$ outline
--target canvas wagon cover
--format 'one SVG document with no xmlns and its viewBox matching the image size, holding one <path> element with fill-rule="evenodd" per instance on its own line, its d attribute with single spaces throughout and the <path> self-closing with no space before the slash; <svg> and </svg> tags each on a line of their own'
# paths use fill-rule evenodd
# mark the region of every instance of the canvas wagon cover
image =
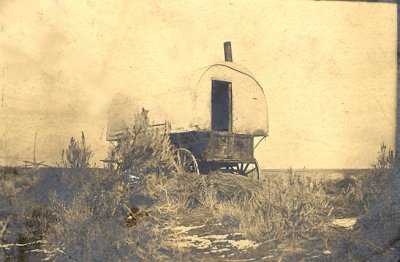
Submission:
<svg viewBox="0 0 400 262">
<path fill-rule="evenodd" d="M 124 128 L 132 123 L 135 116 L 143 106 L 149 112 L 149 117 L 155 124 L 169 121 L 172 133 L 192 131 L 211 131 L 212 125 L 211 99 L 212 93 L 212 80 L 228 81 L 232 83 L 232 132 L 240 134 L 245 134 L 259 136 L 268 136 L 268 119 L 267 104 L 263 89 L 254 77 L 244 68 L 232 62 L 221 62 L 198 70 L 191 75 L 186 77 L 181 83 L 183 83 L 178 93 L 165 94 L 159 97 L 149 97 L 147 102 L 139 105 L 137 101 L 126 95 L 117 95 L 112 101 L 109 111 L 107 134 L 107 140 L 114 140 L 122 133 Z"/>
<path fill-rule="evenodd" d="M 268 120 L 267 101 L 261 86 L 248 70 L 232 62 L 222 62 L 220 63 L 211 65 L 202 69 L 201 73 L 195 78 L 196 80 L 191 89 L 192 93 L 193 117 L 192 123 L 196 123 L 196 128 L 203 130 L 211 130 L 211 92 L 212 80 L 226 81 L 232 83 L 232 130 L 234 133 L 255 135 L 258 136 L 268 136 Z"/>
</svg>

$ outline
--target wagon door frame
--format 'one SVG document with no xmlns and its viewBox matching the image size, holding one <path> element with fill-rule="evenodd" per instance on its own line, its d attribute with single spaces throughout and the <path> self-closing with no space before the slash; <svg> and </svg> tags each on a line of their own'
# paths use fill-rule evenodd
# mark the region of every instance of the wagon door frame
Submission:
<svg viewBox="0 0 400 262">
<path fill-rule="evenodd" d="M 223 131 L 232 132 L 233 121 L 232 108 L 233 110 L 232 93 L 232 82 L 221 80 L 216 79 L 212 79 L 211 88 L 211 130 L 216 131 Z"/>
</svg>

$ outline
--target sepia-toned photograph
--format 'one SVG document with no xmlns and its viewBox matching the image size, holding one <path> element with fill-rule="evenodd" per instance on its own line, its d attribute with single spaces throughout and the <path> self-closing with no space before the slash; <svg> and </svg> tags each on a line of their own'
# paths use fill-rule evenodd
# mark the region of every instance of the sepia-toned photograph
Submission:
<svg viewBox="0 0 400 262">
<path fill-rule="evenodd" d="M 397 126 L 398 98 L 398 17 L 400 13 L 397 1 L 229 0 L 184 1 L 70 0 L 0 0 L 0 261 L 236 261 L 400 261 L 400 181 Z"/>
</svg>

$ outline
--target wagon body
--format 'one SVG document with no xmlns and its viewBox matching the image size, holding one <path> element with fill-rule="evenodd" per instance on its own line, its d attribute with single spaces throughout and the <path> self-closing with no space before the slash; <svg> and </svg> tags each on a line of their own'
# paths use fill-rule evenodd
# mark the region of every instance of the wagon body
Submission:
<svg viewBox="0 0 400 262">
<path fill-rule="evenodd" d="M 254 162 L 254 155 L 253 146 L 254 148 L 253 135 L 236 134 L 231 132 L 223 132 L 213 131 L 209 132 L 203 131 L 190 131 L 192 132 L 174 133 L 170 134 L 171 141 L 176 147 L 188 149 L 194 156 L 200 162 Z"/>
</svg>

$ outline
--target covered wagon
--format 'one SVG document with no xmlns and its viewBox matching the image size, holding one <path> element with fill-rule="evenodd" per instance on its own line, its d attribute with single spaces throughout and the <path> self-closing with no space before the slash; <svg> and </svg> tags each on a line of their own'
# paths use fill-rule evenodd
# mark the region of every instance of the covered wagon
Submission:
<svg viewBox="0 0 400 262">
<path fill-rule="evenodd" d="M 220 170 L 246 176 L 259 177 L 259 167 L 254 155 L 254 149 L 262 139 L 268 136 L 268 122 L 267 103 L 263 89 L 260 84 L 248 70 L 232 62 L 231 44 L 227 41 L 224 45 L 225 55 L 225 62 L 213 64 L 202 69 L 194 76 L 194 80 L 189 87 L 190 96 L 184 96 L 185 104 L 189 104 L 190 113 L 185 116 L 185 123 L 178 125 L 171 123 L 170 140 L 178 148 L 179 162 L 187 172 L 205 173 L 216 170 Z M 116 110 L 126 117 L 133 114 L 127 105 L 122 103 L 119 108 L 116 104 Z M 108 140 L 114 140 L 118 131 L 113 124 L 109 122 Z M 181 110 L 188 110 L 186 107 Z"/>
</svg>

